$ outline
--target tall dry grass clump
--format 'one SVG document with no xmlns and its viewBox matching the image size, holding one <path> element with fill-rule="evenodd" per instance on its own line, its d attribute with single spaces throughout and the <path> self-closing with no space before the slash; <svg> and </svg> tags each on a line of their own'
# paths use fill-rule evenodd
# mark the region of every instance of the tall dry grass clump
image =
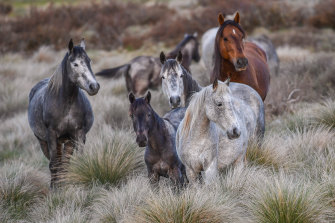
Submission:
<svg viewBox="0 0 335 223">
<path fill-rule="evenodd" d="M 4 210 L 4 212 L 0 214 L 0 220 L 2 221 L 10 219 L 17 221 L 21 219 L 26 219 L 29 213 L 34 207 L 38 203 L 45 197 L 48 192 L 48 186 L 47 179 L 46 175 L 38 170 L 33 168 L 29 166 L 24 165 L 19 162 L 14 162 L 10 163 L 5 163 L 0 169 L 0 210 Z"/>
<path fill-rule="evenodd" d="M 237 202 L 229 196 L 215 194 L 210 189 L 192 188 L 185 189 L 178 194 L 169 187 L 163 187 L 159 192 L 150 194 L 143 205 L 137 208 L 136 213 L 128 218 L 125 222 L 141 222 L 145 223 L 156 222 L 154 223 L 177 222 L 190 223 L 197 222 L 211 223 L 224 222 L 245 222 L 242 216 L 241 211 L 237 206 Z"/>
<path fill-rule="evenodd" d="M 100 189 L 95 187 L 88 189 L 82 187 L 74 186 L 70 186 L 61 188 L 57 190 L 51 192 L 53 193 L 49 193 L 47 197 L 36 206 L 30 215 L 31 222 L 82 222 L 87 222 L 90 217 L 89 211 L 94 201 L 98 196 Z"/>
<path fill-rule="evenodd" d="M 112 131 L 110 128 L 108 133 L 106 129 L 105 130 L 104 135 L 99 135 L 95 137 L 94 142 L 86 146 L 85 147 L 83 153 L 77 153 L 72 157 L 70 162 L 63 177 L 65 182 L 72 184 L 76 184 L 90 186 L 97 184 L 109 186 L 116 186 L 125 181 L 127 177 L 136 172 L 141 170 L 143 166 L 143 150 L 137 147 L 132 137 L 132 133 L 127 130 Z"/>
<path fill-rule="evenodd" d="M 94 222 L 121 222 L 129 216 L 134 214 L 135 210 L 141 206 L 144 202 L 147 197 L 152 191 L 147 178 L 140 177 L 136 177 L 128 181 L 127 184 L 123 184 L 120 188 L 114 188 L 110 190 L 102 190 L 100 193 L 98 198 L 96 199 L 92 208 L 93 215 L 92 218 Z"/>
<path fill-rule="evenodd" d="M 251 198 L 248 205 L 252 213 L 255 222 L 264 223 L 290 223 L 329 222 L 329 218 L 331 215 L 331 211 L 328 200 L 325 195 L 325 192 L 322 188 L 307 182 L 297 179 L 292 179 L 280 177 L 276 179 L 258 184 L 254 191 L 250 194 Z"/>
</svg>

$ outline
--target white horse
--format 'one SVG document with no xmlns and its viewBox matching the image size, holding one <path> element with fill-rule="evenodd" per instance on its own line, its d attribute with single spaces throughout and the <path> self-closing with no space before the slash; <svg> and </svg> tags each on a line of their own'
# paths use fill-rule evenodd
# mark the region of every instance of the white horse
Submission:
<svg viewBox="0 0 335 223">
<path fill-rule="evenodd" d="M 242 164 L 247 150 L 248 141 L 251 137 L 264 134 L 264 128 L 265 124 L 264 117 L 264 105 L 261 98 L 257 92 L 247 85 L 236 83 L 229 83 L 229 79 L 224 82 L 215 80 L 213 84 L 202 89 L 201 91 L 194 94 L 186 111 L 184 119 L 181 122 L 177 130 L 176 143 L 177 152 L 182 162 L 185 166 L 187 176 L 190 182 L 193 182 L 200 178 L 201 172 L 205 183 L 209 183 L 215 178 L 218 170 L 222 170 L 233 164 Z"/>
<path fill-rule="evenodd" d="M 246 40 L 255 44 L 262 49 L 266 53 L 267 61 L 270 71 L 271 74 L 277 75 L 279 71 L 279 65 L 280 61 L 275 48 L 273 44 L 269 38 L 265 35 L 262 35 L 258 36 L 248 37 Z M 208 30 L 203 34 L 201 42 L 202 54 L 202 58 L 204 65 L 207 70 L 211 72 L 213 70 L 214 66 L 213 58 L 214 56 L 214 52 L 215 38 L 219 27 L 215 27 Z"/>
</svg>

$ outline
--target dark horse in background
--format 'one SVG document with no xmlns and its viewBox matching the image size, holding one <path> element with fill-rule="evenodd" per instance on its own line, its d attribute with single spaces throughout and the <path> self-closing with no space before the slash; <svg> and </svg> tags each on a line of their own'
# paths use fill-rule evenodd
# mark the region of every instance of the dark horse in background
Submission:
<svg viewBox="0 0 335 223">
<path fill-rule="evenodd" d="M 55 186 L 59 176 L 59 173 L 63 168 L 62 164 L 67 161 L 69 157 L 78 146 L 85 143 L 87 133 L 91 128 L 94 119 L 92 109 L 89 101 L 84 93 L 81 89 L 85 90 L 90 95 L 94 95 L 98 93 L 100 86 L 96 80 L 90 65 L 91 60 L 87 55 L 85 51 L 85 44 L 83 40 L 80 45 L 74 47 L 71 39 L 68 45 L 68 51 L 51 78 L 44 79 L 35 85 L 32 89 L 29 95 L 29 101 L 28 114 L 29 124 L 39 142 L 44 155 L 50 160 L 49 166 L 51 174 L 51 187 Z"/>
<path fill-rule="evenodd" d="M 126 85 L 128 92 L 133 92 L 137 96 L 142 96 L 149 88 L 152 89 L 156 88 L 161 85 L 161 80 L 160 76 L 161 64 L 159 58 L 148 56 L 138 56 L 130 61 L 126 64 L 110 69 L 106 69 L 96 73 L 97 76 L 112 77 L 120 77 L 121 75 L 125 75 Z M 180 50 L 183 54 L 183 66 L 187 69 L 189 69 L 192 60 L 198 62 L 200 59 L 199 51 L 198 50 L 199 46 L 197 38 L 197 34 L 192 34 L 194 35 L 185 34 L 184 39 L 177 45 L 175 49 L 168 53 L 167 58 L 175 58 Z"/>
<path fill-rule="evenodd" d="M 132 92 L 129 95 L 130 104 L 129 113 L 133 123 L 134 130 L 136 134 L 136 142 L 141 147 L 146 147 L 144 159 L 146 164 L 149 178 L 152 183 L 157 183 L 161 176 L 170 178 L 174 184 L 180 186 L 184 184 L 186 173 L 184 165 L 181 162 L 177 154 L 175 140 L 176 132 L 180 122 L 183 118 L 185 113 L 186 108 L 180 108 L 174 109 L 169 112 L 162 118 L 153 110 L 150 104 L 151 95 L 150 90 L 145 97 L 136 99 Z"/>
<path fill-rule="evenodd" d="M 211 82 L 217 77 L 219 80 L 223 81 L 230 77 L 232 82 L 242 83 L 248 85 L 257 91 L 263 100 L 264 101 L 268 92 L 270 81 L 270 75 L 265 52 L 255 44 L 250 42 L 244 42 L 245 33 L 240 24 L 240 18 L 239 13 L 236 13 L 234 20 L 230 20 L 224 21 L 223 15 L 219 13 L 218 19 L 220 26 L 215 39 L 215 50 L 214 69 L 211 75 Z"/>
</svg>

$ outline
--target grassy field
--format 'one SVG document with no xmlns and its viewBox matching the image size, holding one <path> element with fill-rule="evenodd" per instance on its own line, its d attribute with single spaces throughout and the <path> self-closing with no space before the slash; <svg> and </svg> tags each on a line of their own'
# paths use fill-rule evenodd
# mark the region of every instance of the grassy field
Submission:
<svg viewBox="0 0 335 223">
<path fill-rule="evenodd" d="M 89 98 L 95 115 L 94 125 L 88 134 L 83 153 L 74 154 L 68 168 L 68 173 L 63 176 L 63 187 L 52 192 L 49 188 L 50 176 L 47 160 L 44 156 L 35 137 L 29 127 L 27 117 L 28 94 L 33 85 L 40 80 L 51 75 L 64 56 L 67 42 L 63 43 L 65 49 L 57 51 L 51 46 L 41 46 L 30 54 L 18 52 L 8 52 L 0 54 L 0 222 L 179 222 L 271 222 L 307 223 L 312 222 L 335 222 L 335 102 L 334 97 L 335 49 L 332 37 L 335 31 L 331 29 L 313 29 L 309 27 L 288 27 L 275 31 L 262 28 L 254 30 L 254 34 L 267 33 L 276 44 L 281 63 L 279 75 L 271 77 L 270 91 L 266 100 L 266 133 L 263 142 L 251 141 L 247 152 L 247 164 L 242 168 L 231 168 L 224 172 L 213 184 L 208 186 L 199 184 L 187 187 L 180 192 L 176 192 L 167 178 L 162 180 L 158 188 L 152 187 L 148 182 L 143 156 L 144 150 L 137 146 L 128 113 L 129 106 L 124 78 L 112 80 L 97 78 L 102 88 L 97 95 Z M 120 65 L 139 55 L 151 55 L 158 56 L 161 50 L 169 50 L 165 42 L 157 42 L 135 50 L 120 48 L 109 51 L 97 49 L 90 42 L 86 46 L 87 52 L 92 60 L 92 68 L 95 73 L 104 68 Z M 153 90 L 152 95 L 152 106 L 162 116 L 169 110 L 168 102 L 160 90 Z M 208 84 L 209 75 L 202 65 L 193 63 L 191 68 L 194 78 L 204 85 Z M 301 35 L 305 33 L 305 43 Z"/>
</svg>

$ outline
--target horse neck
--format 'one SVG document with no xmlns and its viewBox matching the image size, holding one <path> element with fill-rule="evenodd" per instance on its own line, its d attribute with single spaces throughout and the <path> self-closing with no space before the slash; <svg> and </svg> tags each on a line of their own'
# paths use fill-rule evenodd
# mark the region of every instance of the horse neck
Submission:
<svg viewBox="0 0 335 223">
<path fill-rule="evenodd" d="M 164 120 L 155 112 L 152 109 L 154 120 L 154 125 L 149 129 L 148 140 L 148 144 L 150 145 L 150 149 L 153 150 L 158 151 L 162 149 L 161 145 L 164 145 L 166 141 L 165 133 L 164 130 L 166 129 L 165 126 Z"/>
<path fill-rule="evenodd" d="M 198 92 L 203 88 L 196 82 L 197 81 L 193 79 L 191 75 L 186 69 L 182 67 L 183 71 L 183 77 L 184 93 L 185 101 L 187 105 L 190 100 L 191 96 L 196 92 Z"/>
<path fill-rule="evenodd" d="M 203 137 L 208 138 L 207 134 L 209 134 L 211 126 L 210 123 L 210 121 L 207 116 L 204 108 L 200 109 L 199 109 L 197 114 L 194 114 L 193 119 L 195 119 L 196 123 L 194 123 L 193 129 L 190 129 L 190 131 L 193 131 L 192 137 L 198 139 Z M 192 127 L 191 125 L 190 127 Z"/>
<path fill-rule="evenodd" d="M 62 85 L 60 91 L 63 97 L 70 100 L 78 95 L 79 91 L 79 87 L 74 83 L 70 80 L 68 70 L 67 61 L 63 61 L 62 64 Z"/>
<path fill-rule="evenodd" d="M 228 75 L 232 75 L 236 73 L 234 65 L 228 60 L 222 58 L 222 61 L 220 69 L 220 75 L 223 81 L 224 80 L 226 79 L 230 76 Z"/>
</svg>

